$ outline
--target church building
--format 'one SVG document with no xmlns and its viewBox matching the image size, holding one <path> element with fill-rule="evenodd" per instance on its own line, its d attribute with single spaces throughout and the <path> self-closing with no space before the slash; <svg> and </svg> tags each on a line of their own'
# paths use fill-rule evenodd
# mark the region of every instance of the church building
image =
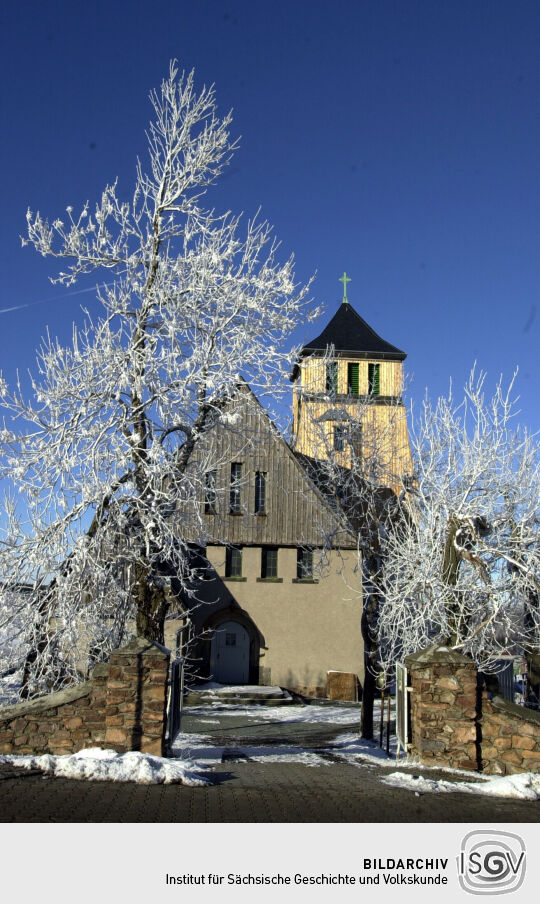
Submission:
<svg viewBox="0 0 540 904">
<path fill-rule="evenodd" d="M 205 474 L 201 512 L 205 527 L 206 548 L 200 551 L 201 560 L 210 564 L 205 580 L 196 586 L 196 601 L 185 599 L 184 641 L 190 633 L 191 641 L 186 651 L 192 671 L 202 679 L 227 684 L 279 685 L 309 696 L 327 697 L 328 672 L 343 672 L 355 674 L 359 695 L 364 681 L 364 653 L 361 624 L 362 608 L 362 564 L 358 546 L 358 528 L 348 515 L 335 480 L 327 479 L 336 470 L 345 477 L 371 466 L 375 454 L 383 465 L 377 476 L 386 486 L 394 487 L 411 468 L 405 414 L 401 398 L 403 352 L 377 335 L 348 302 L 345 277 L 343 302 L 321 334 L 302 349 L 293 371 L 293 435 L 288 442 L 278 431 L 246 383 L 241 383 L 199 452 L 198 469 L 205 459 L 213 464 Z M 168 625 L 166 642 L 170 645 L 175 622 Z"/>
</svg>

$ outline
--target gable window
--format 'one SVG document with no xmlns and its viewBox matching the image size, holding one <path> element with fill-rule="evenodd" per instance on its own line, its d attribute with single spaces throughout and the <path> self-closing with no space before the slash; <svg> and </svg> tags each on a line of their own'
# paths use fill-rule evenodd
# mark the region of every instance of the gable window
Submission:
<svg viewBox="0 0 540 904">
<path fill-rule="evenodd" d="M 212 470 L 205 473 L 205 494 L 204 511 L 208 514 L 216 514 L 216 503 L 217 497 L 216 492 L 217 470 Z"/>
<path fill-rule="evenodd" d="M 262 547 L 261 566 L 261 578 L 264 580 L 273 579 L 277 579 L 278 575 L 278 551 L 277 547 Z"/>
<path fill-rule="evenodd" d="M 297 550 L 297 580 L 308 580 L 313 579 L 313 549 L 299 548 Z"/>
<path fill-rule="evenodd" d="M 326 366 L 326 390 L 328 393 L 335 394 L 338 392 L 338 361 L 328 362 Z"/>
<path fill-rule="evenodd" d="M 370 363 L 368 366 L 368 392 L 373 395 L 380 395 L 380 365 L 377 363 Z"/>
<path fill-rule="evenodd" d="M 348 365 L 347 390 L 348 394 L 353 395 L 359 395 L 359 363 L 349 363 Z"/>
<path fill-rule="evenodd" d="M 226 550 L 225 573 L 225 578 L 237 578 L 242 576 L 242 550 L 238 547 L 227 547 Z"/>
<path fill-rule="evenodd" d="M 241 492 L 242 464 L 234 461 L 231 465 L 230 494 L 230 513 L 235 514 L 239 514 L 241 511 Z"/>
<path fill-rule="evenodd" d="M 256 471 L 255 474 L 255 506 L 254 510 L 256 514 L 264 514 L 266 510 L 266 480 L 267 476 L 266 472 Z"/>
<path fill-rule="evenodd" d="M 345 447 L 345 442 L 347 434 L 346 428 L 340 425 L 334 427 L 333 446 L 334 450 L 340 452 L 344 451 Z"/>
</svg>

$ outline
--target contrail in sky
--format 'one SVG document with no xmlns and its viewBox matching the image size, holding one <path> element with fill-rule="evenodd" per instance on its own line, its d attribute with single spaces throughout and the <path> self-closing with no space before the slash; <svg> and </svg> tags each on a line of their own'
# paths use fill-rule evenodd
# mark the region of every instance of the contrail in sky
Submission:
<svg viewBox="0 0 540 904">
<path fill-rule="evenodd" d="M 92 287 L 76 290 L 51 298 L 43 299 L 36 301 L 15 306 L 7 307 L 0 310 L 0 314 L 19 310 L 33 306 L 64 299 L 64 298 L 78 295 L 89 292 L 95 292 L 97 287 L 93 285 Z"/>
</svg>

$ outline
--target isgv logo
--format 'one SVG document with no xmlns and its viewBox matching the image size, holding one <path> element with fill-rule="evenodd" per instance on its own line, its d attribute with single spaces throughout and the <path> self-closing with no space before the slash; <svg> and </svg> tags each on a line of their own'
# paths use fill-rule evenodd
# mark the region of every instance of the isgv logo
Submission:
<svg viewBox="0 0 540 904">
<path fill-rule="evenodd" d="M 519 835 L 506 832 L 480 830 L 471 832 L 465 836 L 462 842 L 458 862 L 459 881 L 462 888 L 472 894 L 487 894 L 494 895 L 512 892 L 519 888 L 524 881 L 526 865 L 526 851 L 524 842 Z"/>
</svg>

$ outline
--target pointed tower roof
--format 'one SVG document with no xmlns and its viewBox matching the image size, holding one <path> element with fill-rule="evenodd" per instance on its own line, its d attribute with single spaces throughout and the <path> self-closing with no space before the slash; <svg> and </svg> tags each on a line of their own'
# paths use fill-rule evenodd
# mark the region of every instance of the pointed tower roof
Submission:
<svg viewBox="0 0 540 904">
<path fill-rule="evenodd" d="M 352 306 L 347 299 L 345 282 L 345 289 L 343 301 L 330 321 L 320 335 L 306 344 L 301 350 L 299 359 L 319 353 L 324 355 L 329 347 L 333 346 L 337 356 L 356 359 L 370 359 L 402 361 L 406 358 L 406 353 L 385 340 L 374 331 Z M 291 379 L 296 379 L 298 375 L 298 362 L 294 367 Z"/>
<path fill-rule="evenodd" d="M 301 353 L 301 357 L 318 352 L 325 352 L 329 346 L 334 346 L 335 350 L 342 356 L 360 358 L 378 358 L 403 361 L 407 354 L 378 335 L 347 301 L 341 304 L 335 314 L 321 334 L 304 346 Z"/>
</svg>

